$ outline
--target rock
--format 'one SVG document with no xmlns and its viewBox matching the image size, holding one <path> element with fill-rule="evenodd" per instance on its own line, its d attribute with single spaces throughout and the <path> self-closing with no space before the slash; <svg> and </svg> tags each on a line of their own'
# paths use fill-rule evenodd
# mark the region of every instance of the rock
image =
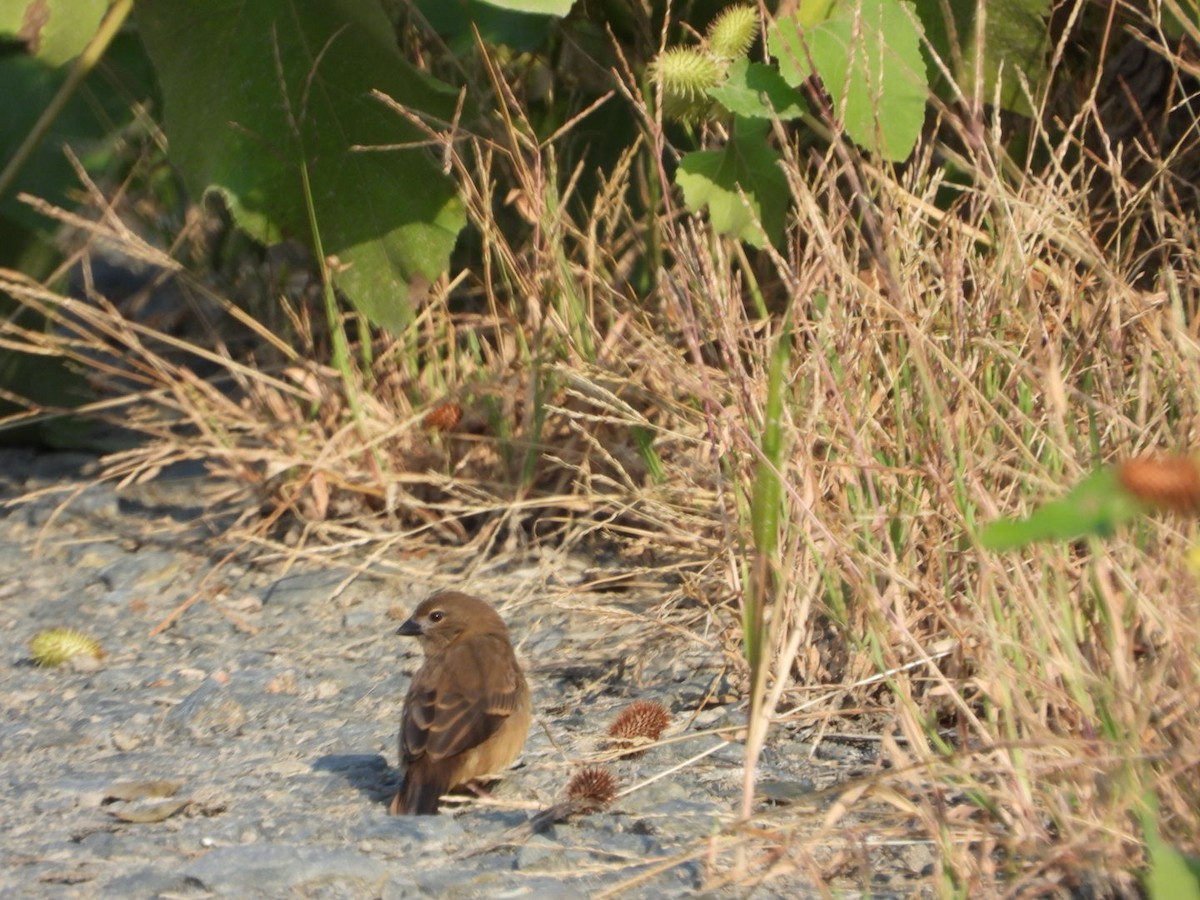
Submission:
<svg viewBox="0 0 1200 900">
<path fill-rule="evenodd" d="M 190 884 L 221 896 L 234 897 L 274 897 L 290 895 L 308 895 L 319 891 L 322 896 L 364 897 L 378 894 L 389 874 L 382 863 L 354 851 L 317 847 L 264 843 L 214 849 L 183 868 L 183 875 Z"/>
<path fill-rule="evenodd" d="M 196 740 L 206 741 L 219 736 L 236 736 L 241 730 L 246 720 L 246 712 L 242 705 L 234 699 L 228 686 L 213 678 L 209 678 L 168 713 L 164 724 L 173 731 L 187 735 Z"/>
<path fill-rule="evenodd" d="M 517 851 L 516 868 L 521 870 L 536 869 L 543 871 L 554 869 L 559 869 L 567 865 L 566 855 L 560 842 L 553 840 L 541 835 L 536 835 L 524 843 Z"/>
<path fill-rule="evenodd" d="M 166 872 L 157 867 L 147 866 L 108 881 L 103 884 L 100 892 L 102 896 L 115 897 L 155 897 L 175 895 L 186 896 L 190 888 L 194 890 L 194 886 L 189 884 L 185 876 L 170 872 Z"/>
<path fill-rule="evenodd" d="M 183 562 L 177 554 L 156 550 L 144 550 L 134 553 L 125 555 L 102 569 L 99 574 L 100 580 L 109 591 L 116 591 L 133 588 L 143 590 L 168 583 L 178 578 Z"/>
<path fill-rule="evenodd" d="M 340 586 L 351 573 L 347 570 L 339 569 L 322 569 L 317 571 L 292 573 L 269 584 L 260 596 L 264 606 L 275 604 L 291 604 L 301 601 L 328 598 L 336 588 Z"/>
</svg>

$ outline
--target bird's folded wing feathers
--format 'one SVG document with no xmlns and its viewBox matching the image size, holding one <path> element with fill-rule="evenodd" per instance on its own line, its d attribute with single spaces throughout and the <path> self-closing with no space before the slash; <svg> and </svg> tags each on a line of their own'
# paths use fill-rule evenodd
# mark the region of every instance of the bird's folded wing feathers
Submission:
<svg viewBox="0 0 1200 900">
<path fill-rule="evenodd" d="M 424 666 L 410 688 L 407 700 L 408 713 L 403 726 L 403 742 L 405 754 L 410 761 L 426 754 L 432 759 L 442 759 L 465 751 L 481 743 L 494 734 L 514 710 L 517 702 L 519 673 L 512 652 L 503 637 L 481 635 L 450 647 L 440 658 L 437 666 Z"/>
</svg>

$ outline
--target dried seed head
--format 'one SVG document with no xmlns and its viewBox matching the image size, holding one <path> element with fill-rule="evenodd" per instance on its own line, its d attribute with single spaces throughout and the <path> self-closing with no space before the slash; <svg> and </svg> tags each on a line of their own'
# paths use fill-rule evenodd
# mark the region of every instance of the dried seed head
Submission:
<svg viewBox="0 0 1200 900">
<path fill-rule="evenodd" d="M 613 722 L 608 731 L 610 742 L 614 747 L 632 749 L 626 756 L 639 756 L 645 751 L 637 747 L 657 741 L 670 723 L 670 715 L 660 703 L 647 701 L 637 701 L 624 709 Z"/>
<path fill-rule="evenodd" d="M 1121 485 L 1137 499 L 1153 507 L 1169 509 L 1179 512 L 1200 512 L 1200 466 L 1194 458 L 1182 455 L 1151 455 L 1130 459 L 1119 466 L 1118 475 Z"/>
<path fill-rule="evenodd" d="M 567 787 L 567 795 L 580 811 L 597 810 L 608 806 L 614 800 L 617 790 L 617 780 L 610 770 L 604 767 L 595 766 L 579 770 L 571 779 Z"/>
<path fill-rule="evenodd" d="M 41 631 L 31 639 L 29 647 L 33 658 L 38 665 L 49 667 L 57 666 L 77 655 L 87 654 L 99 659 L 105 655 L 99 643 L 93 638 L 79 631 L 66 628 L 58 628 Z"/>
<path fill-rule="evenodd" d="M 457 427 L 462 420 L 463 412 L 461 405 L 453 401 L 447 401 L 436 406 L 426 414 L 423 420 L 423 425 L 427 430 L 440 431 L 450 431 Z"/>
</svg>

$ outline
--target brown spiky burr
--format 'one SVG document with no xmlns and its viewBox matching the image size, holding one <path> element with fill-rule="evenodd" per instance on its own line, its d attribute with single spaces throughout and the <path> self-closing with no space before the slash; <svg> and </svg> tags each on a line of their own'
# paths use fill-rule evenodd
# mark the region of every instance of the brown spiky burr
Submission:
<svg viewBox="0 0 1200 900">
<path fill-rule="evenodd" d="M 611 770 L 604 766 L 591 766 L 578 770 L 566 786 L 567 798 L 536 814 L 529 823 L 530 833 L 540 833 L 555 823 L 565 821 L 574 815 L 595 812 L 610 805 L 616 797 L 618 782 Z"/>
<path fill-rule="evenodd" d="M 629 751 L 621 755 L 628 757 L 643 755 L 645 745 L 656 742 L 661 736 L 670 723 L 670 715 L 662 704 L 650 701 L 637 701 L 624 709 L 613 722 L 608 731 L 609 742 L 612 747 Z"/>
<path fill-rule="evenodd" d="M 572 777 L 567 786 L 567 795 L 573 806 L 574 812 L 589 812 L 604 808 L 611 804 L 617 792 L 617 780 L 608 768 L 601 766 L 592 766 L 581 769 Z"/>
<path fill-rule="evenodd" d="M 422 423 L 427 430 L 447 432 L 456 428 L 462 420 L 463 410 L 460 404 L 454 401 L 446 401 L 437 405 L 424 416 Z"/>
<path fill-rule="evenodd" d="M 1118 477 L 1125 490 L 1142 502 L 1153 507 L 1180 512 L 1200 512 L 1200 465 L 1195 458 L 1184 455 L 1155 454 L 1131 458 L 1121 464 L 1118 470 Z"/>
</svg>

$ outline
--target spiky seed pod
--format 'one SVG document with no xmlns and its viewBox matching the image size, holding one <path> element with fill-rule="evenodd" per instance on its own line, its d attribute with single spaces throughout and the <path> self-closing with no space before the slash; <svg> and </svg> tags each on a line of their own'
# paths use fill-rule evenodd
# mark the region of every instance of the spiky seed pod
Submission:
<svg viewBox="0 0 1200 900">
<path fill-rule="evenodd" d="M 1173 510 L 1177 512 L 1200 512 L 1200 464 L 1191 456 L 1159 454 L 1132 458 L 1121 464 L 1118 471 L 1119 480 L 1123 487 L 1137 499 L 1151 506 Z"/>
<path fill-rule="evenodd" d="M 576 811 L 591 811 L 604 808 L 611 804 L 617 792 L 617 780 L 609 769 L 599 766 L 582 768 L 571 779 L 567 787 L 567 794 Z"/>
<path fill-rule="evenodd" d="M 722 66 L 716 58 L 704 51 L 691 48 L 676 47 L 665 50 L 652 65 L 651 75 L 662 90 L 663 114 L 668 117 L 680 121 L 700 121 L 706 117 L 712 103 L 706 92 L 720 84 L 724 76 Z"/>
<path fill-rule="evenodd" d="M 463 412 L 461 405 L 453 401 L 447 401 L 436 406 L 426 414 L 423 420 L 423 425 L 427 430 L 436 431 L 450 431 L 457 427 L 462 420 Z"/>
<path fill-rule="evenodd" d="M 718 62 L 711 54 L 695 48 L 674 47 L 666 49 L 653 64 L 653 77 L 663 87 L 664 94 L 687 100 L 693 100 L 705 95 L 706 91 L 720 84 L 722 72 Z"/>
<path fill-rule="evenodd" d="M 746 55 L 758 32 L 759 21 L 757 8 L 745 4 L 729 8 L 714 20 L 708 34 L 708 47 L 715 56 L 730 60 L 736 60 Z"/>
<path fill-rule="evenodd" d="M 39 666 L 52 667 L 57 666 L 78 655 L 87 654 L 99 659 L 105 656 L 101 646 L 95 639 L 77 630 L 66 628 L 42 630 L 32 638 L 29 647 L 34 660 Z"/>
<path fill-rule="evenodd" d="M 611 745 L 617 748 L 631 750 L 623 756 L 632 757 L 643 755 L 645 749 L 638 749 L 643 745 L 657 741 L 670 723 L 670 715 L 660 703 L 648 701 L 637 701 L 624 709 L 613 722 L 608 731 Z"/>
</svg>

